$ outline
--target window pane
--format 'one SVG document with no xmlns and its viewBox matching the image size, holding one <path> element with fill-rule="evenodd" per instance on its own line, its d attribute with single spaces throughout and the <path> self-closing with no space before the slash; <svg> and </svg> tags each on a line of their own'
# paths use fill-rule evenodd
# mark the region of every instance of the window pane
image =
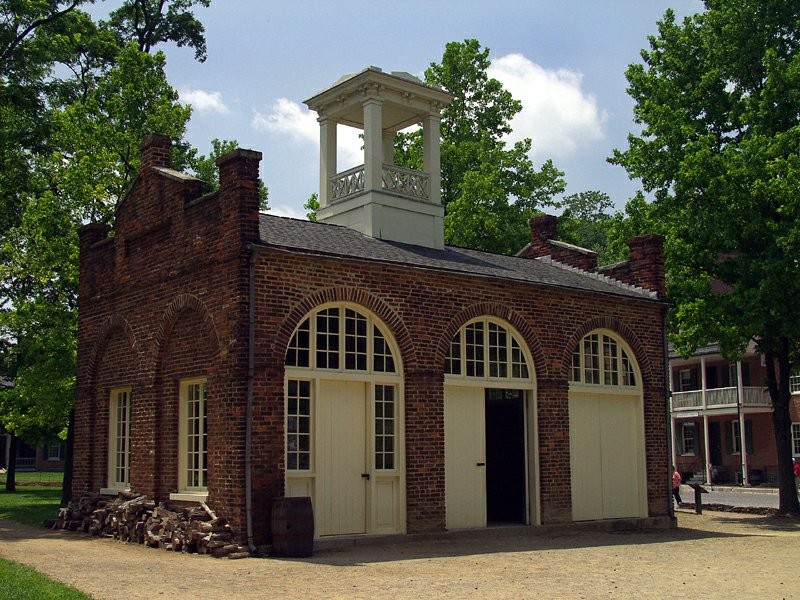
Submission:
<svg viewBox="0 0 800 600">
<path fill-rule="evenodd" d="M 604 335 L 603 338 L 603 383 L 606 385 L 619 385 L 618 350 L 616 341 L 609 337 Z"/>
<path fill-rule="evenodd" d="M 320 311 L 316 316 L 316 367 L 322 369 L 339 369 L 339 308 L 330 308 Z"/>
<path fill-rule="evenodd" d="M 286 436 L 286 462 L 288 470 L 310 470 L 311 437 L 310 386 L 310 381 L 289 380 L 287 387 L 286 417 L 287 421 Z"/>
<path fill-rule="evenodd" d="M 375 458 L 374 463 L 376 469 L 394 469 L 394 412 L 395 390 L 394 386 L 384 385 L 376 385 L 374 393 L 374 412 L 375 416 L 374 433 Z"/>
<path fill-rule="evenodd" d="M 301 367 L 309 367 L 310 322 L 309 319 L 305 319 L 298 328 L 291 340 L 288 347 L 285 360 L 286 366 Z"/>
<path fill-rule="evenodd" d="M 460 375 L 461 373 L 461 333 L 459 330 L 452 339 L 449 350 L 445 360 L 445 374 Z"/>
<path fill-rule="evenodd" d="M 466 374 L 468 377 L 484 377 L 484 323 L 479 322 L 468 324 L 465 329 Z"/>
</svg>

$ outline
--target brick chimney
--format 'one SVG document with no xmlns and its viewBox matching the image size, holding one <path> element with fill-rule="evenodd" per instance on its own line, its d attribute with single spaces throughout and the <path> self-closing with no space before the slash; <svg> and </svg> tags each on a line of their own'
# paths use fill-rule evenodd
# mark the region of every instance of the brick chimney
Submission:
<svg viewBox="0 0 800 600">
<path fill-rule="evenodd" d="M 664 238 L 659 235 L 650 234 L 634 237 L 628 240 L 630 273 L 638 286 L 657 292 L 659 298 L 665 298 L 665 271 L 663 246 Z"/>
<path fill-rule="evenodd" d="M 551 255 L 551 249 L 550 240 L 557 240 L 557 217 L 550 215 L 540 215 L 530 219 L 529 223 L 531 230 L 531 242 L 526 252 L 525 256 L 529 258 L 536 258 Z"/>
<path fill-rule="evenodd" d="M 223 211 L 235 211 L 243 228 L 242 235 L 246 241 L 254 241 L 259 239 L 259 200 L 258 193 L 259 163 L 263 157 L 261 152 L 244 149 L 236 149 L 216 159 L 215 163 L 219 169 L 219 192 Z"/>
<path fill-rule="evenodd" d="M 141 141 L 140 146 L 140 160 L 141 164 L 140 171 L 143 172 L 148 169 L 154 167 L 164 167 L 169 168 L 171 163 L 170 158 L 170 154 L 172 142 L 170 137 L 162 134 L 150 134 Z"/>
</svg>

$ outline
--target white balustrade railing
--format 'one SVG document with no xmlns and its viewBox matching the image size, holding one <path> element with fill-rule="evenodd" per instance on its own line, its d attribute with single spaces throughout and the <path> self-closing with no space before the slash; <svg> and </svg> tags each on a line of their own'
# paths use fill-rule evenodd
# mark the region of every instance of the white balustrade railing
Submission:
<svg viewBox="0 0 800 600">
<path fill-rule="evenodd" d="M 683 392 L 673 392 L 672 397 L 672 403 L 673 409 L 687 409 L 702 408 L 702 393 L 699 391 L 685 391 Z"/>
<path fill-rule="evenodd" d="M 425 173 L 392 165 L 383 164 L 382 183 L 384 189 L 414 198 L 423 199 L 429 199 L 430 196 L 429 191 L 430 177 Z"/>
<path fill-rule="evenodd" d="M 672 392 L 672 410 L 729 407 L 736 407 L 738 399 L 736 386 L 725 388 L 705 389 L 705 407 L 703 403 L 703 391 L 699 390 L 678 392 Z M 743 407 L 771 407 L 771 400 L 766 389 L 758 387 L 743 387 L 742 392 Z"/>
<path fill-rule="evenodd" d="M 430 176 L 425 173 L 392 165 L 383 164 L 382 169 L 382 188 L 389 191 L 411 198 L 429 200 Z M 365 165 L 361 165 L 337 174 L 330 178 L 331 194 L 331 201 L 334 202 L 342 200 L 352 195 L 365 191 Z"/>
<path fill-rule="evenodd" d="M 330 179 L 331 185 L 331 197 L 332 201 L 340 200 L 350 195 L 364 190 L 364 165 L 361 165 L 335 175 Z"/>
</svg>

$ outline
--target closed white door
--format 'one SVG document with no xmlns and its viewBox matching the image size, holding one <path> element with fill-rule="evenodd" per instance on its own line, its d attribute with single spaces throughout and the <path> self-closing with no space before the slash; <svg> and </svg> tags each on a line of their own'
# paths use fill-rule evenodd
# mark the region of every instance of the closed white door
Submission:
<svg viewBox="0 0 800 600">
<path fill-rule="evenodd" d="M 600 519 L 646 516 L 643 507 L 642 426 L 638 400 L 634 398 L 605 396 L 601 397 L 578 396 L 569 398 L 570 424 L 570 450 L 572 514 L 574 521 Z"/>
<path fill-rule="evenodd" d="M 320 506 L 320 535 L 338 535 L 366 533 L 366 503 L 367 479 L 362 475 L 367 473 L 366 464 L 366 384 L 362 382 L 321 381 L 318 402 L 318 447 L 317 452 L 318 488 L 317 501 Z"/>
<path fill-rule="evenodd" d="M 450 529 L 486 527 L 486 519 L 485 392 L 483 388 L 469 387 L 446 386 L 444 408 L 445 438 L 445 481 L 446 503 L 446 527 Z"/>
</svg>

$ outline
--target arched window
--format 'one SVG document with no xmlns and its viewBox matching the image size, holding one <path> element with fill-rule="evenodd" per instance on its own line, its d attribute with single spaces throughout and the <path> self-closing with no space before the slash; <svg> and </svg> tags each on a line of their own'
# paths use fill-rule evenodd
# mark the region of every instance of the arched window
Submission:
<svg viewBox="0 0 800 600">
<path fill-rule="evenodd" d="M 469 322 L 458 331 L 453 338 L 445 360 L 445 375 L 482 379 L 530 379 L 531 373 L 528 362 L 517 335 L 500 322 L 487 318 L 481 318 Z"/>
<path fill-rule="evenodd" d="M 637 378 L 634 364 L 626 351 L 614 337 L 606 333 L 600 332 L 594 332 L 585 336 L 574 349 L 572 357 L 571 382 L 582 384 L 624 387 L 637 387 Z"/>
<path fill-rule="evenodd" d="M 351 307 L 343 305 L 330 305 L 314 311 L 298 326 L 288 346 L 285 361 L 286 367 L 339 371 L 352 371 L 370 373 L 396 373 L 396 361 L 384 334 L 372 318 Z"/>
</svg>

